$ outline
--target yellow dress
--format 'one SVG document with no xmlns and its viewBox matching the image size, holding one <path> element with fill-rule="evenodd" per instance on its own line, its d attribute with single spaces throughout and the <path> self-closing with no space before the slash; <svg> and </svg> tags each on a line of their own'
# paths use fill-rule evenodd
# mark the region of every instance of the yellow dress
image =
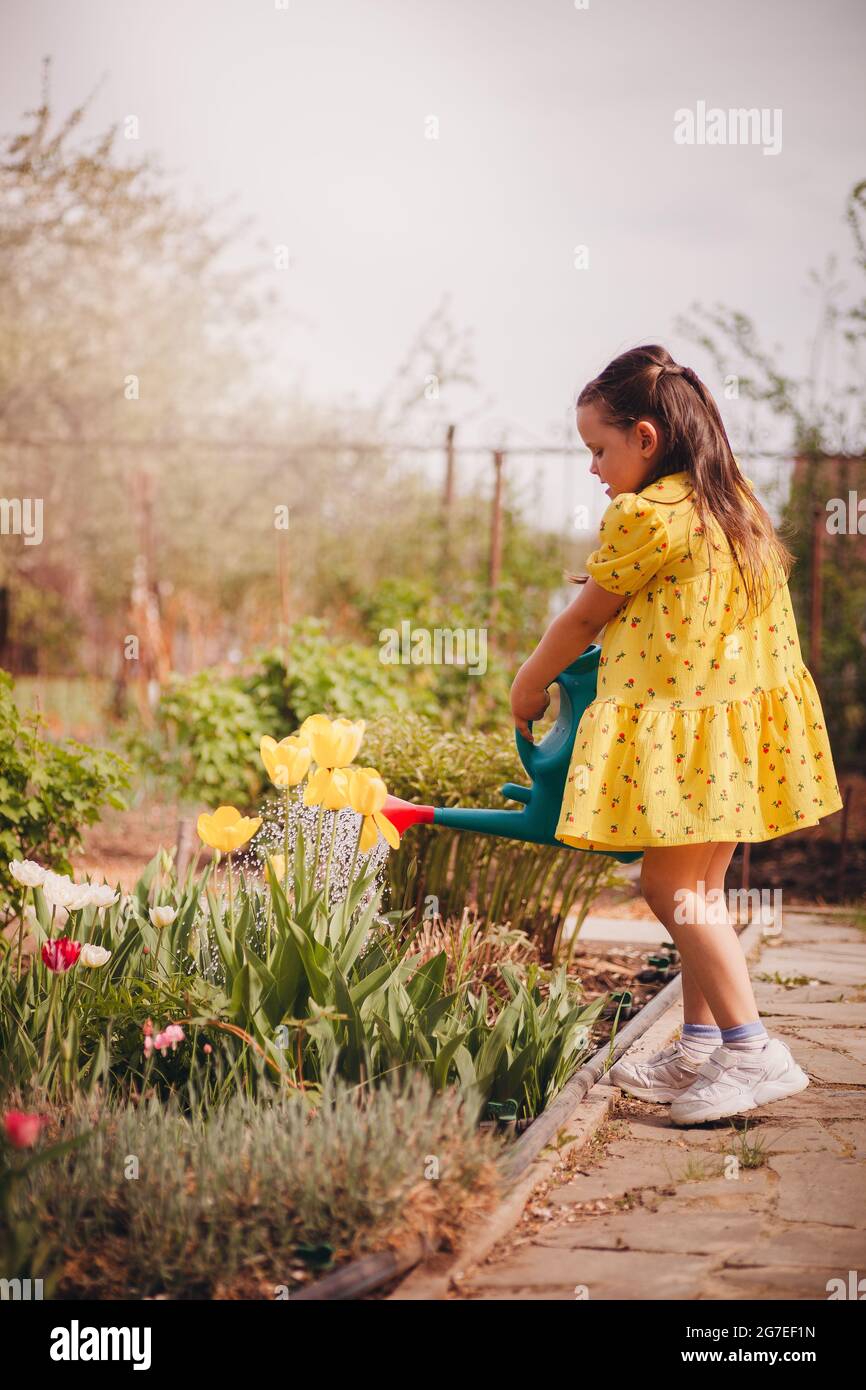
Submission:
<svg viewBox="0 0 866 1390">
<path fill-rule="evenodd" d="M 696 513 L 687 471 L 666 476 L 637 493 L 619 494 L 609 505 L 600 524 L 600 544 L 586 562 L 587 573 L 605 590 L 626 596 L 627 602 L 606 627 L 602 645 L 596 698 L 584 713 L 577 731 L 556 834 L 563 843 L 587 849 L 637 849 L 654 846 L 731 841 L 760 842 L 812 824 L 842 807 L 818 692 L 803 662 L 788 585 L 783 582 L 762 614 L 744 614 L 744 586 L 723 533 L 712 524 L 712 577 L 707 540 Z"/>
</svg>

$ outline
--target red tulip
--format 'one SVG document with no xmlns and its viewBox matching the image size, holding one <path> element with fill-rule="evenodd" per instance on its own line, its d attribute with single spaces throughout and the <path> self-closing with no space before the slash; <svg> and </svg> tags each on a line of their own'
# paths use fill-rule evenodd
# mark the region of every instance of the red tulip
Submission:
<svg viewBox="0 0 866 1390">
<path fill-rule="evenodd" d="M 81 943 L 74 941 L 67 937 L 62 937 L 46 941 L 43 945 L 41 953 L 43 962 L 50 971 L 57 973 L 66 973 L 77 961 L 81 951 Z"/>
<path fill-rule="evenodd" d="M 7 1138 L 15 1148 L 23 1149 L 32 1147 L 37 1142 L 44 1120 L 38 1115 L 15 1111 L 9 1111 L 4 1116 L 4 1125 Z"/>
</svg>

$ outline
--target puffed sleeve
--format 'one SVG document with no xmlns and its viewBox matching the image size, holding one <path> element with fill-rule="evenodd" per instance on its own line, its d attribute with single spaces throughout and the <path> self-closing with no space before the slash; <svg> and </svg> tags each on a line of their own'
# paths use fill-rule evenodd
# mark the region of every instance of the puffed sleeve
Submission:
<svg viewBox="0 0 866 1390">
<path fill-rule="evenodd" d="M 605 590 L 628 597 L 644 586 L 662 566 L 669 551 L 669 538 L 663 516 L 653 503 L 633 493 L 623 493 L 612 500 L 601 519 L 598 548 L 587 558 L 585 568 L 591 578 Z"/>
</svg>

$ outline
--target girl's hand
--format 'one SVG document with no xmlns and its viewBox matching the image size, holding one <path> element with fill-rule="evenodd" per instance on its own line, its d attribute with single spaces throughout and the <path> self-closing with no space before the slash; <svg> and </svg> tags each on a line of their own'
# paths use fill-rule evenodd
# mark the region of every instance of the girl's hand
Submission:
<svg viewBox="0 0 866 1390">
<path fill-rule="evenodd" d="M 546 689 L 540 688 L 535 684 L 527 683 L 520 671 L 512 684 L 510 695 L 512 715 L 515 725 L 529 742 L 534 742 L 528 721 L 540 719 L 545 712 L 550 702 L 550 694 Z"/>
</svg>

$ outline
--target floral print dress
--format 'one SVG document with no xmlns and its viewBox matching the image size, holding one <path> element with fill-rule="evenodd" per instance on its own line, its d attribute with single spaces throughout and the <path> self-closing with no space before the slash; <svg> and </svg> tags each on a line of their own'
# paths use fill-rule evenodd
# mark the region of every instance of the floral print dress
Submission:
<svg viewBox="0 0 866 1390">
<path fill-rule="evenodd" d="M 695 510 L 688 472 L 667 475 L 639 492 L 614 497 L 601 521 L 599 546 L 587 560 L 586 571 L 603 588 L 628 600 L 604 630 L 596 699 L 587 707 L 577 730 L 556 836 L 563 843 L 586 849 L 628 849 L 689 843 L 759 842 L 814 823 L 842 807 L 819 695 L 803 661 L 787 582 L 783 582 L 762 614 L 746 613 L 742 580 L 720 527 L 712 531 L 712 573 L 708 541 Z"/>
</svg>

